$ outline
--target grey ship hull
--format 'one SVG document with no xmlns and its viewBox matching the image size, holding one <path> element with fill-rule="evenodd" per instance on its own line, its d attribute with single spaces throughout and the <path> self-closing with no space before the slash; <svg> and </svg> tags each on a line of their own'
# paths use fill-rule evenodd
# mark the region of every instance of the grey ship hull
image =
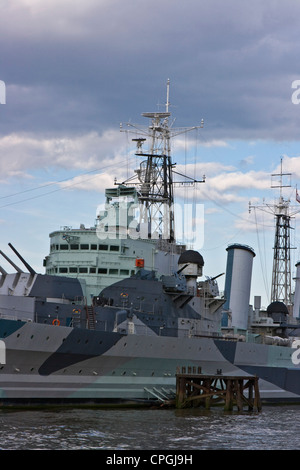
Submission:
<svg viewBox="0 0 300 470">
<path fill-rule="evenodd" d="M 200 367 L 204 374 L 215 374 L 220 368 L 224 375 L 258 375 L 261 399 L 266 402 L 300 402 L 300 366 L 292 363 L 292 355 L 295 350 L 287 347 L 271 346 L 201 337 L 185 338 L 141 335 L 87 330 L 28 322 L 0 319 L 0 335 L 5 345 L 5 364 L 0 365 L 0 402 L 2 406 L 13 404 L 56 403 L 68 403 L 72 404 L 89 403 L 97 404 L 138 402 L 151 403 L 172 397 L 175 391 L 177 367 Z"/>
</svg>

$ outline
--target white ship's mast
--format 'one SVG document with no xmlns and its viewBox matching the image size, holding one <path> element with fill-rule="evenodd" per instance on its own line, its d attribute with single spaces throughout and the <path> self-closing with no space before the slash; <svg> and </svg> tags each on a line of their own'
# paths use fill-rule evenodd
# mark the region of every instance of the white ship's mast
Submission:
<svg viewBox="0 0 300 470">
<path fill-rule="evenodd" d="M 167 84 L 167 95 L 165 112 L 151 112 L 143 113 L 142 116 L 148 118 L 150 122 L 148 128 L 144 129 L 130 124 L 127 126 L 134 128 L 134 132 L 142 137 L 131 139 L 137 143 L 136 155 L 146 159 L 141 162 L 139 170 L 135 170 L 136 175 L 121 183 L 115 184 L 132 185 L 136 185 L 137 189 L 140 206 L 140 224 L 147 227 L 147 238 L 162 238 L 171 242 L 175 241 L 174 216 L 174 194 L 173 189 L 175 184 L 173 180 L 173 173 L 179 174 L 174 169 L 174 165 L 171 158 L 171 148 L 170 144 L 171 138 L 182 133 L 198 128 L 203 127 L 203 119 L 201 125 L 190 128 L 171 129 L 169 123 L 169 118 L 171 114 L 169 111 L 170 103 L 169 99 L 170 87 L 170 82 L 168 79 Z M 204 179 L 200 181 L 182 175 L 185 179 L 180 185 L 204 182 Z M 148 138 L 150 143 L 148 152 L 143 150 L 143 145 Z"/>
</svg>

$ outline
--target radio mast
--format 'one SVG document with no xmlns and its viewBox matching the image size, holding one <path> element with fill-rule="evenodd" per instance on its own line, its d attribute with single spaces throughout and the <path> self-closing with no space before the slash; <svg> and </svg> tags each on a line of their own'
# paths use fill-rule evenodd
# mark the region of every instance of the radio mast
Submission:
<svg viewBox="0 0 300 470">
<path fill-rule="evenodd" d="M 201 125 L 189 128 L 180 128 L 172 129 L 169 123 L 169 118 L 171 114 L 169 111 L 169 92 L 170 82 L 168 79 L 167 84 L 167 98 L 164 112 L 146 112 L 141 115 L 149 119 L 149 124 L 148 128 L 144 129 L 130 123 L 126 125 L 135 129 L 131 131 L 142 137 L 131 139 L 135 141 L 137 146 L 136 155 L 145 159 L 140 164 L 140 168 L 135 171 L 136 175 L 121 183 L 115 183 L 117 184 L 137 186 L 138 198 L 140 206 L 140 224 L 147 226 L 148 234 L 148 238 L 157 237 L 162 238 L 171 242 L 175 241 L 174 214 L 174 198 L 173 189 L 175 184 L 186 185 L 191 185 L 204 182 L 204 177 L 201 181 L 182 175 L 174 170 L 175 164 L 172 163 L 170 140 L 175 136 L 191 130 L 203 127 L 203 119 Z M 186 178 L 181 183 L 173 181 L 173 174 L 175 173 Z M 147 139 L 149 142 L 148 152 L 143 150 L 143 145 Z"/>
<path fill-rule="evenodd" d="M 271 188 L 278 188 L 280 192 L 278 201 L 274 205 L 266 204 L 263 206 L 252 206 L 249 203 L 249 209 L 253 208 L 257 208 L 273 214 L 275 219 L 275 235 L 273 251 L 273 259 L 272 280 L 270 302 L 279 301 L 283 302 L 287 306 L 291 305 L 291 258 L 290 254 L 291 250 L 290 241 L 291 219 L 298 211 L 291 213 L 290 200 L 283 197 L 281 189 L 291 187 L 290 181 L 291 173 L 283 173 L 282 168 L 282 158 L 280 173 L 271 174 L 272 178 L 276 178 L 277 182 L 272 182 Z"/>
</svg>

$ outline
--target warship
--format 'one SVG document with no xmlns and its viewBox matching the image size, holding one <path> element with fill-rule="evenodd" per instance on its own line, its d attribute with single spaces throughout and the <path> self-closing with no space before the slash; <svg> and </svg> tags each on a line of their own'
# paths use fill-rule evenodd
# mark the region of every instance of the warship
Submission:
<svg viewBox="0 0 300 470">
<path fill-rule="evenodd" d="M 10 242 L 9 246 L 19 261 L 18 265 L 2 250 L 1 255 L 14 269 L 10 274 L 0 265 L 0 406 L 51 404 L 144 404 L 162 403 L 175 396 L 177 368 L 200 369 L 205 374 L 259 377 L 261 402 L 300 402 L 300 331 L 299 316 L 300 294 L 300 263 L 297 267 L 296 286 L 292 312 L 289 298 L 274 297 L 266 311 L 261 309 L 259 296 L 250 304 L 252 265 L 256 253 L 250 246 L 234 243 L 228 246 L 226 272 L 204 278 L 204 258 L 199 252 L 175 241 L 174 185 L 196 185 L 205 182 L 205 177 L 199 180 L 180 174 L 171 158 L 171 138 L 190 129 L 173 129 L 170 122 L 168 81 L 166 111 L 142 113 L 150 125 L 135 135 L 136 155 L 141 162 L 133 177 L 105 190 L 106 202 L 93 227 L 74 229 L 66 226 L 50 234 L 50 254 L 44 259 L 45 274 L 37 273 Z M 275 266 L 277 294 L 283 285 L 282 276 L 288 274 L 286 259 L 289 224 L 288 206 L 281 195 L 280 210 L 276 211 L 277 223 Z M 219 292 L 218 278 L 225 273 L 225 292 Z"/>
</svg>

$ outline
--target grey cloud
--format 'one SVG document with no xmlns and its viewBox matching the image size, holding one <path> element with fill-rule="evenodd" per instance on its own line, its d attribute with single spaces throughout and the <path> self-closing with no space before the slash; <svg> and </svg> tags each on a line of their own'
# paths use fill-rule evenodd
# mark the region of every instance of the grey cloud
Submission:
<svg viewBox="0 0 300 470">
<path fill-rule="evenodd" d="M 164 103 L 166 78 L 171 78 L 171 101 L 178 125 L 193 125 L 205 118 L 206 132 L 212 138 L 298 138 L 299 108 L 291 102 L 291 81 L 299 78 L 296 58 L 299 39 L 297 18 L 300 12 L 300 5 L 292 1 L 255 1 L 248 3 L 235 0 L 189 0 L 185 2 L 166 0 L 162 2 L 135 1 L 128 3 L 119 0 L 78 2 L 46 0 L 43 5 L 33 2 L 30 9 L 25 1 L 17 0 L 13 9 L 8 7 L 0 22 L 3 41 L 6 45 L 1 54 L 1 78 L 7 83 L 7 104 L 1 108 L 1 135 L 22 131 L 46 134 L 77 134 L 111 127 L 117 128 L 119 122 L 132 118 L 137 119 L 142 111 L 152 110 L 155 103 Z"/>
</svg>

